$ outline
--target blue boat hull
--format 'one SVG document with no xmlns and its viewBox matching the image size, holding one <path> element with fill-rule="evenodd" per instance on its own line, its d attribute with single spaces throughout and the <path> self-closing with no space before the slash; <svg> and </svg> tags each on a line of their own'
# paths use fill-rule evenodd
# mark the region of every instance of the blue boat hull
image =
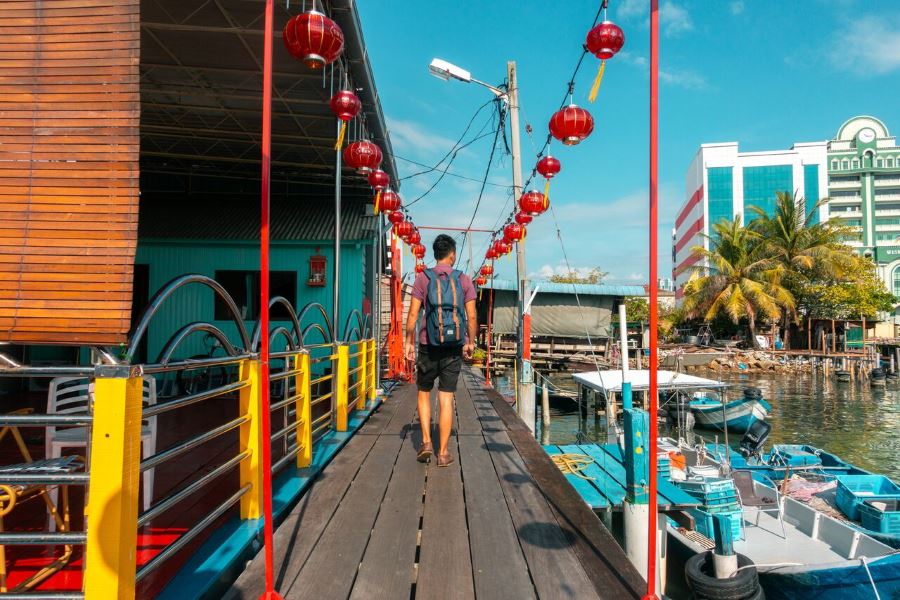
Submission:
<svg viewBox="0 0 900 600">
<path fill-rule="evenodd" d="M 744 434 L 755 421 L 765 419 L 771 407 L 765 400 L 745 399 L 736 400 L 726 403 L 723 411 L 721 402 L 703 399 L 690 402 L 689 406 L 695 418 L 696 426 L 704 428 L 722 430 L 726 429 L 731 432 Z"/>
<path fill-rule="evenodd" d="M 829 569 L 819 569 L 804 571 L 779 573 L 778 570 L 760 573 L 759 577 L 767 598 L 771 600 L 807 600 L 813 597 L 817 600 L 839 600 L 874 599 L 873 581 L 881 599 L 900 598 L 900 555 L 892 555 L 868 564 L 868 572 L 861 562 L 854 566 Z"/>
</svg>

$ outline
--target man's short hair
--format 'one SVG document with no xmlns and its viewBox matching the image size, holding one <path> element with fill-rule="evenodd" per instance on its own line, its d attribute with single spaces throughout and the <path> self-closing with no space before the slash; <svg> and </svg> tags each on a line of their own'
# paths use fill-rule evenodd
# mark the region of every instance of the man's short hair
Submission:
<svg viewBox="0 0 900 600">
<path fill-rule="evenodd" d="M 448 235 L 444 234 L 440 234 L 435 239 L 433 243 L 433 250 L 435 259 L 439 261 L 447 257 L 451 252 L 455 252 L 456 248 L 456 244 L 454 239 Z"/>
</svg>

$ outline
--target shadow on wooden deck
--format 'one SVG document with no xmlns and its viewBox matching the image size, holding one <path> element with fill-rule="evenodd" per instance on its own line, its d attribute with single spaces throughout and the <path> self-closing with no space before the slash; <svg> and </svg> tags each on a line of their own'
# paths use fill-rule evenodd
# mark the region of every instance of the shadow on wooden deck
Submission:
<svg viewBox="0 0 900 600">
<path fill-rule="evenodd" d="M 275 533 L 276 587 L 286 599 L 461 598 L 639 598 L 645 585 L 611 535 L 565 479 L 514 412 L 474 371 L 464 371 L 457 391 L 456 424 L 450 447 L 457 460 L 449 469 L 415 462 L 420 436 L 415 408 L 416 392 L 414 384 L 400 387 L 333 460 Z M 264 566 L 261 552 L 249 565 L 225 598 L 256 600 L 263 590 Z"/>
</svg>

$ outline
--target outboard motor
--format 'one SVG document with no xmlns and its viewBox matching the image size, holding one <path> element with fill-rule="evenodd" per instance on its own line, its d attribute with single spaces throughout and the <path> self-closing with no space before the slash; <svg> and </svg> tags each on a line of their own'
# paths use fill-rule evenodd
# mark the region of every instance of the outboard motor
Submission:
<svg viewBox="0 0 900 600">
<path fill-rule="evenodd" d="M 772 425 L 765 421 L 761 420 L 756 420 L 751 425 L 743 437 L 740 442 L 740 452 L 746 458 L 755 457 L 760 460 L 763 447 L 769 436 L 772 428 Z"/>
</svg>

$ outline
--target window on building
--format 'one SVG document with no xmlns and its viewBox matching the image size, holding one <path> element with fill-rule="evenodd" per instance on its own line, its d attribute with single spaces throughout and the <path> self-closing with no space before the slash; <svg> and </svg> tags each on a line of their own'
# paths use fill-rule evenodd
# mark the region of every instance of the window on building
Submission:
<svg viewBox="0 0 900 600">
<path fill-rule="evenodd" d="M 240 270 L 221 270 L 215 272 L 215 280 L 220 283 L 234 300 L 241 315 L 246 320 L 257 320 L 259 313 L 260 279 L 260 271 Z M 297 298 L 297 273 L 293 271 L 270 271 L 270 297 L 283 296 L 295 307 Z M 231 320 L 231 315 L 225 302 L 216 295 L 214 315 L 216 320 Z M 290 319 L 288 310 L 280 304 L 272 308 L 271 316 L 272 320 L 286 320 Z"/>
<path fill-rule="evenodd" d="M 879 157 L 879 158 L 876 159 L 876 167 L 880 168 L 883 167 L 883 159 Z"/>
<path fill-rule="evenodd" d="M 889 168 L 894 167 L 894 158 L 892 157 L 888 157 L 886 160 L 886 166 Z"/>
<path fill-rule="evenodd" d="M 859 159 L 857 158 L 853 158 L 851 164 L 853 169 L 858 169 L 860 165 Z"/>
<path fill-rule="evenodd" d="M 707 178 L 708 188 L 707 192 L 709 213 L 708 218 L 710 226 L 717 223 L 723 219 L 730 220 L 734 218 L 733 197 L 733 182 L 732 167 L 715 167 L 707 169 Z"/>
<path fill-rule="evenodd" d="M 895 267 L 892 273 L 892 293 L 896 296 L 900 295 L 900 266 Z"/>
<path fill-rule="evenodd" d="M 773 215 L 776 201 L 776 192 L 794 192 L 792 165 L 774 165 L 772 166 L 748 167 L 743 168 L 743 179 L 744 203 L 745 207 L 756 206 L 763 210 L 766 214 Z"/>
<path fill-rule="evenodd" d="M 838 170 L 839 167 L 838 166 L 839 163 L 837 159 L 833 159 L 831 163 L 831 169 L 834 170 Z"/>
<path fill-rule="evenodd" d="M 842 170 L 848 170 L 849 168 L 849 160 L 845 159 L 844 158 L 841 162 L 841 166 Z"/>
<path fill-rule="evenodd" d="M 819 165 L 804 165 L 803 174 L 804 172 L 804 191 L 806 210 L 808 216 L 812 212 L 810 224 L 814 224 L 819 222 L 818 210 L 815 210 L 816 206 L 820 199 L 819 190 Z"/>
<path fill-rule="evenodd" d="M 900 218 L 876 218 L 876 225 L 900 225 Z"/>
</svg>

